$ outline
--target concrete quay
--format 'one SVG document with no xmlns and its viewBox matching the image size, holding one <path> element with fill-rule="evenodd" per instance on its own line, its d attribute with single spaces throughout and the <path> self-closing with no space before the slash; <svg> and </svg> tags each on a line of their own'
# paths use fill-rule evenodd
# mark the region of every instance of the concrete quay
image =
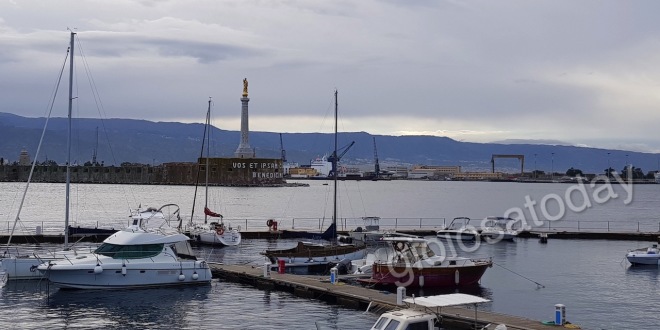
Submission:
<svg viewBox="0 0 660 330">
<path fill-rule="evenodd" d="M 403 307 L 396 305 L 396 294 L 374 290 L 365 287 L 350 285 L 340 282 L 336 284 L 331 284 L 328 276 L 295 275 L 286 273 L 282 274 L 271 272 L 269 277 L 263 277 L 263 267 L 239 265 L 226 265 L 219 263 L 209 263 L 214 277 L 229 281 L 251 285 L 260 289 L 277 290 L 288 292 L 300 297 L 323 300 L 329 303 L 341 305 L 360 310 L 368 310 L 378 313 Z M 525 330 L 558 328 L 554 326 L 544 325 L 539 321 L 515 316 L 477 310 L 477 321 L 479 328 L 488 324 L 505 324 L 508 329 L 518 329 Z M 473 329 L 475 321 L 475 312 L 474 308 L 458 307 L 443 307 L 441 313 L 444 324 L 453 328 Z"/>
</svg>

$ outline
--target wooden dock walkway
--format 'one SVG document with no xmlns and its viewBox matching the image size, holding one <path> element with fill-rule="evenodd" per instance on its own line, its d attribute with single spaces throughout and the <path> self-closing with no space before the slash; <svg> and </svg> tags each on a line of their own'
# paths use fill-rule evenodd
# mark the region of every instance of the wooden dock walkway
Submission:
<svg viewBox="0 0 660 330">
<path fill-rule="evenodd" d="M 343 283 L 331 284 L 328 276 L 320 276 L 271 273 L 269 278 L 263 277 L 263 267 L 239 265 L 226 265 L 218 263 L 209 263 L 214 277 L 218 277 L 229 281 L 249 284 L 261 289 L 275 289 L 289 292 L 301 297 L 322 300 L 331 303 L 340 304 L 354 309 L 365 310 L 369 309 L 378 312 L 399 308 L 396 304 L 396 294 Z M 477 312 L 479 326 L 483 326 L 487 324 L 504 324 L 510 329 L 519 329 L 523 330 L 536 329 L 549 329 L 558 327 L 541 324 L 541 322 L 520 317 L 479 310 Z M 472 329 L 475 321 L 475 312 L 473 308 L 459 307 L 444 307 L 441 311 L 444 322 L 455 327 Z"/>
</svg>

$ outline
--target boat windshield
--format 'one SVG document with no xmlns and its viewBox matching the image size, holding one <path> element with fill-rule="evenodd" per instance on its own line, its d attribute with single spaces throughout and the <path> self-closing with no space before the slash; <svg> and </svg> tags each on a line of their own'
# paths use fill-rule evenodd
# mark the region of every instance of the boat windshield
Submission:
<svg viewBox="0 0 660 330">
<path fill-rule="evenodd" d="M 426 242 L 422 243 L 415 243 L 411 244 L 411 248 L 415 249 L 415 253 L 420 259 L 424 259 L 426 258 L 435 256 L 435 253 L 431 250 Z"/>
<path fill-rule="evenodd" d="M 154 257 L 163 251 L 164 244 L 152 244 L 130 245 L 120 245 L 105 243 L 94 251 L 94 253 L 110 257 L 114 259 L 134 259 Z"/>
</svg>

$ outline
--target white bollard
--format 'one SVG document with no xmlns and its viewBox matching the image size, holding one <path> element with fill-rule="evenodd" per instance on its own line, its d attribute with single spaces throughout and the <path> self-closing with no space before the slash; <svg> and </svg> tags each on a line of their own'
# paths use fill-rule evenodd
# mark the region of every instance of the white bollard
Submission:
<svg viewBox="0 0 660 330">
<path fill-rule="evenodd" d="M 336 267 L 332 267 L 330 271 L 330 283 L 334 285 L 337 281 L 337 277 L 338 269 Z"/>
<path fill-rule="evenodd" d="M 562 325 L 562 326 L 566 323 L 565 306 L 566 305 L 560 304 L 556 304 L 555 307 L 555 325 Z"/>
<path fill-rule="evenodd" d="M 406 297 L 406 288 L 404 287 L 398 287 L 397 290 L 397 305 L 404 305 L 404 301 L 403 301 Z"/>
<path fill-rule="evenodd" d="M 271 267 L 271 263 L 267 262 L 264 265 L 263 273 L 263 277 L 266 278 L 270 278 Z"/>
</svg>

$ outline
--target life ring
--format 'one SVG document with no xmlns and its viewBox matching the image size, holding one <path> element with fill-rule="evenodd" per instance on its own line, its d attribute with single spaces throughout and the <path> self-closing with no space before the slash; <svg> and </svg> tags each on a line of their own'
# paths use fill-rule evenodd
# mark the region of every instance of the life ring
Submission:
<svg viewBox="0 0 660 330">
<path fill-rule="evenodd" d="M 266 221 L 268 222 L 266 223 L 268 227 L 271 227 L 272 226 L 274 221 L 272 220 L 274 219 L 270 219 Z"/>
<path fill-rule="evenodd" d="M 394 249 L 397 251 L 402 251 L 404 249 L 405 245 L 403 242 L 398 242 L 394 245 Z"/>
<path fill-rule="evenodd" d="M 220 236 L 224 234 L 224 228 L 220 227 L 216 229 L 216 230 L 217 235 L 221 235 Z"/>
</svg>

